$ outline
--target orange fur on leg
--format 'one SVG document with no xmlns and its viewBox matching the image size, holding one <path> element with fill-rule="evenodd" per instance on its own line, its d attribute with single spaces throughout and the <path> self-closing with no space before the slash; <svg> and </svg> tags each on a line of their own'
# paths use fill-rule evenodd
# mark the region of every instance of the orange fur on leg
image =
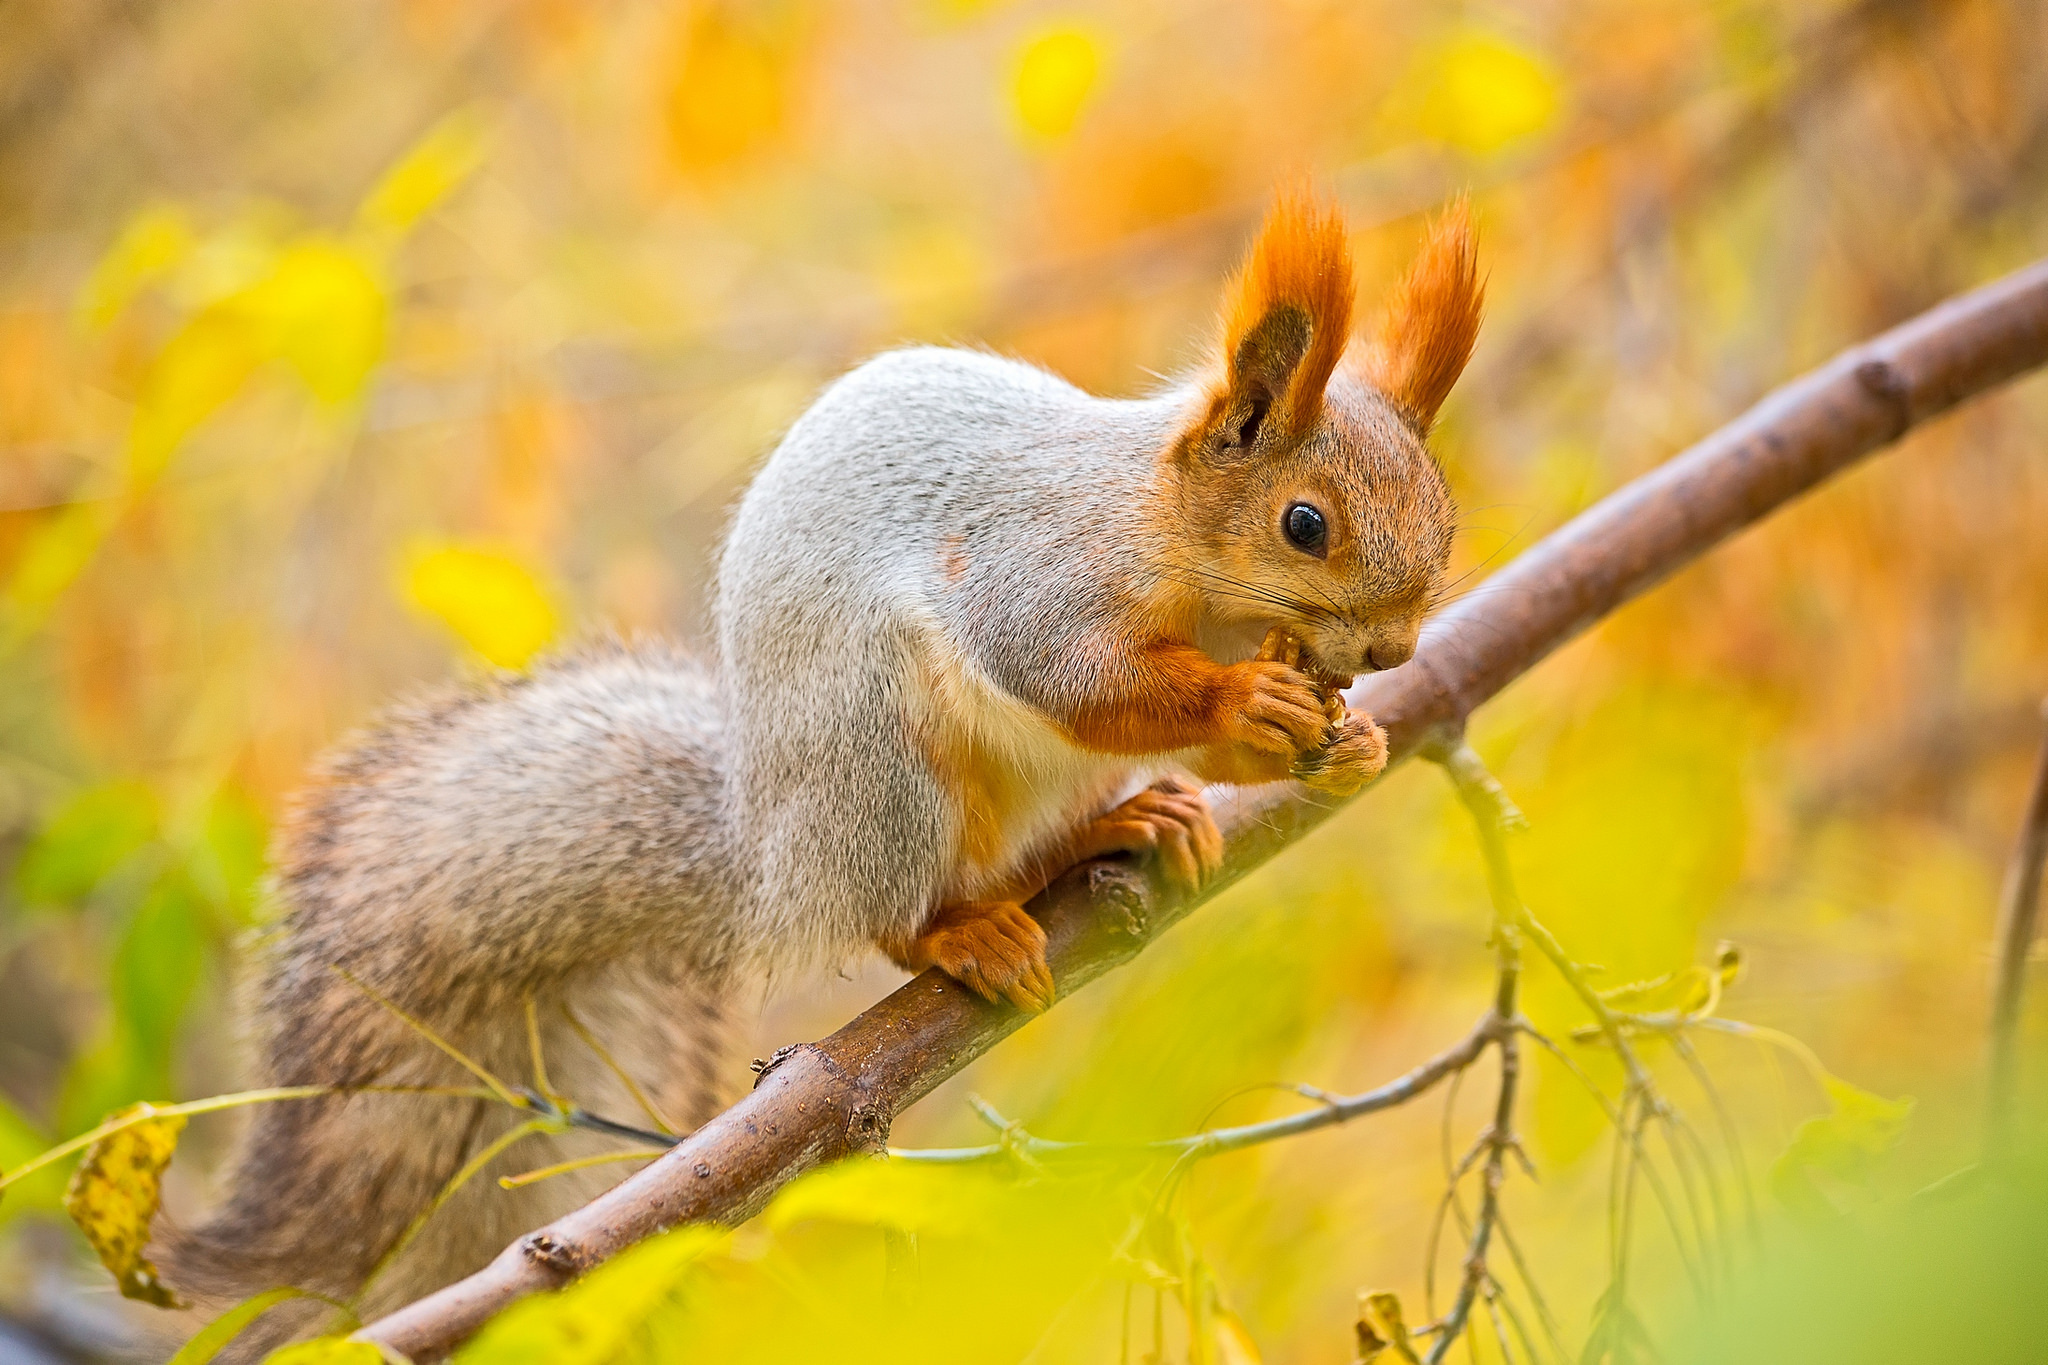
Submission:
<svg viewBox="0 0 2048 1365">
<path fill-rule="evenodd" d="M 1257 659 L 1221 666 L 1192 644 L 1159 639 L 1137 651 L 1128 680 L 1115 697 L 1094 704 L 1065 719 L 1067 731 L 1086 748 L 1109 753 L 1159 753 L 1223 742 L 1246 745 L 1261 752 L 1295 754 L 1320 746 L 1328 736 L 1322 699 L 1315 683 L 1295 667 L 1275 660 Z"/>
</svg>

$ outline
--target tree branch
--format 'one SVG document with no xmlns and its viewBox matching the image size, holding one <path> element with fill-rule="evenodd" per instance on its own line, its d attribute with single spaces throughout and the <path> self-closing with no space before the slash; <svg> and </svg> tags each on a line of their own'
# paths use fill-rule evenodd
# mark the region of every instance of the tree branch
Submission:
<svg viewBox="0 0 2048 1365">
<path fill-rule="evenodd" d="M 1599 503 L 1535 546 L 1437 618 L 1409 666 L 1365 679 L 1352 696 L 1387 728 L 1395 758 L 1411 756 L 1568 639 L 1712 546 L 1928 418 L 2048 360 L 2048 262 L 2041 262 L 1935 308 L 1767 396 L 1740 418 Z M 947 977 L 927 971 L 826 1039 L 786 1050 L 761 1074 L 753 1093 L 594 1202 L 515 1242 L 484 1269 L 366 1327 L 357 1335 L 421 1360 L 446 1353 L 496 1312 L 526 1294 L 556 1287 L 635 1241 L 680 1222 L 743 1222 L 795 1175 L 829 1160 L 884 1146 L 892 1118 L 1026 1022 L 1015 1010 L 986 1003 Z M 1231 792 L 1217 803 L 1229 847 L 1225 872 L 1199 899 L 1184 899 L 1141 870 L 1102 862 L 1078 868 L 1055 882 L 1031 907 L 1049 934 L 1049 961 L 1062 997 L 1128 960 L 1173 923 L 1327 819 L 1339 805 L 1287 785 Z"/>
<path fill-rule="evenodd" d="M 2017 1037 L 2028 959 L 2037 934 L 2044 868 L 2048 863 L 2048 736 L 2044 736 L 2031 794 L 2002 895 L 1992 1019 L 1988 1097 L 1988 1150 L 1993 1157 L 2001 1155 L 2009 1135 L 2012 1108 L 2018 1083 Z M 2043 706 L 2043 716 L 2048 719 L 2048 705 Z"/>
</svg>

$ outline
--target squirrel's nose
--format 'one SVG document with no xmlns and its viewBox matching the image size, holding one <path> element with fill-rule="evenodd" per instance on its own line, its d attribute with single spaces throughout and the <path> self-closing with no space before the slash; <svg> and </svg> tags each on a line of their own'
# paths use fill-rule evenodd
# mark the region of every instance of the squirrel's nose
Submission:
<svg viewBox="0 0 2048 1365">
<path fill-rule="evenodd" d="M 1367 651 L 1367 659 L 1375 670 L 1392 669 L 1409 660 L 1415 652 L 1415 643 L 1407 638 L 1375 642 Z"/>
</svg>

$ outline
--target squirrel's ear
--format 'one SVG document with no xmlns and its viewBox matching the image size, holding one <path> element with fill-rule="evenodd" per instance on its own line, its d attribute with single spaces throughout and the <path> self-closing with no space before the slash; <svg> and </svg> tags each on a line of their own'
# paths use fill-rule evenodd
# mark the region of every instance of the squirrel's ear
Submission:
<svg viewBox="0 0 2048 1365">
<path fill-rule="evenodd" d="M 1364 375 L 1426 433 L 1471 355 L 1481 317 L 1484 289 L 1477 270 L 1476 238 L 1468 201 L 1461 195 L 1433 226 L 1422 250 L 1392 294 L 1364 362 Z"/>
<path fill-rule="evenodd" d="M 1324 389 L 1347 343 L 1354 292 L 1348 243 L 1341 214 L 1299 191 L 1276 201 L 1248 257 L 1226 290 L 1224 305 L 1223 377 L 1212 389 L 1205 417 L 1183 438 L 1182 448 L 1223 459 L 1249 452 L 1264 436 L 1269 446 L 1300 436 L 1320 411 Z"/>
</svg>

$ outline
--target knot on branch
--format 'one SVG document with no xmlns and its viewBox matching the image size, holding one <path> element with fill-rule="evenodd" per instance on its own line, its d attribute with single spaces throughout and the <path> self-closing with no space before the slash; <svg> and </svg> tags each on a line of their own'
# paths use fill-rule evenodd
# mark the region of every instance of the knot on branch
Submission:
<svg viewBox="0 0 2048 1365">
<path fill-rule="evenodd" d="M 1888 439 L 1895 439 L 1911 426 L 1913 419 L 1910 390 L 1905 378 L 1893 363 L 1883 358 L 1871 358 L 1859 363 L 1853 371 L 1856 381 L 1865 391 L 1889 406 L 1893 411 L 1894 425 Z"/>
<path fill-rule="evenodd" d="M 1114 864 L 1096 863 L 1089 867 L 1087 877 L 1088 894 L 1105 926 L 1112 932 L 1124 934 L 1134 938 L 1143 938 L 1149 929 L 1144 898 L 1139 886 L 1127 871 Z"/>
<path fill-rule="evenodd" d="M 891 1117 L 885 1107 L 873 1101 L 864 1101 L 852 1106 L 844 1132 L 851 1151 L 878 1152 L 885 1149 L 890 1129 Z"/>
<path fill-rule="evenodd" d="M 588 1267 L 590 1260 L 581 1248 L 547 1231 L 539 1231 L 520 1240 L 520 1250 L 527 1260 L 541 1267 L 564 1282 L 575 1277 Z"/>
<path fill-rule="evenodd" d="M 769 1074 L 782 1065 L 798 1052 L 803 1045 L 793 1044 L 777 1048 L 767 1060 L 756 1058 L 750 1063 L 750 1069 L 755 1075 L 753 1088 L 758 1089 L 761 1083 Z"/>
</svg>

